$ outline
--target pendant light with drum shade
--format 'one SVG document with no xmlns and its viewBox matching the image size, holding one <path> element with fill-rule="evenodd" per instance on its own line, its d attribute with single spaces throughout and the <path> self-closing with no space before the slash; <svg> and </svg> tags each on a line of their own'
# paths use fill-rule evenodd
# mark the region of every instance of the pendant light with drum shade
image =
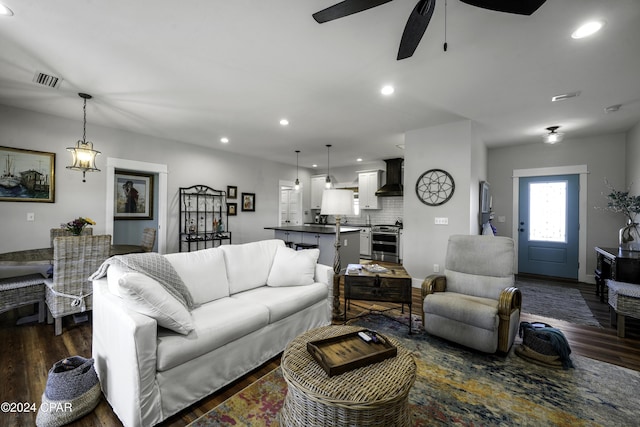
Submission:
<svg viewBox="0 0 640 427">
<path fill-rule="evenodd" d="M 95 162 L 96 156 L 101 154 L 100 152 L 93 149 L 93 143 L 86 140 L 86 105 L 87 99 L 91 99 L 93 96 L 83 93 L 77 94 L 84 100 L 83 111 L 84 115 L 83 126 L 83 133 L 82 140 L 78 140 L 75 147 L 69 147 L 66 149 L 72 153 L 72 165 L 65 167 L 68 169 L 82 171 L 83 175 L 83 182 L 86 182 L 85 172 L 92 172 L 101 171 L 96 167 Z"/>
<path fill-rule="evenodd" d="M 296 178 L 294 186 L 295 191 L 297 191 L 300 189 L 299 174 L 299 156 L 300 150 L 295 150 L 296 154 Z"/>
</svg>

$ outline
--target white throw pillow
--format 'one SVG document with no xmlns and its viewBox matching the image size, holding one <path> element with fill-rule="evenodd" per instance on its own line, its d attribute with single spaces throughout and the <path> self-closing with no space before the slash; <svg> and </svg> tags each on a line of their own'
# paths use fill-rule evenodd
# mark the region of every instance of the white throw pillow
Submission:
<svg viewBox="0 0 640 427">
<path fill-rule="evenodd" d="M 120 295 L 123 299 L 125 306 L 132 310 L 153 318 L 157 321 L 158 325 L 185 335 L 195 328 L 194 327 L 191 315 L 184 305 L 176 299 L 156 280 L 141 273 L 132 271 L 124 274 L 119 278 Z"/>
<path fill-rule="evenodd" d="M 264 286 L 267 281 L 269 273 L 271 269 L 277 248 L 285 246 L 283 241 L 279 239 L 270 239 L 242 244 L 226 245 L 219 246 L 224 253 L 229 285 L 229 291 L 230 295 L 259 287 Z"/>
<path fill-rule="evenodd" d="M 170 262 L 189 290 L 195 303 L 199 305 L 221 298 L 229 296 L 229 286 L 223 252 L 220 248 L 210 248 L 191 252 L 186 252 L 167 254 L 164 257 Z"/>
<path fill-rule="evenodd" d="M 274 259 L 267 281 L 267 285 L 274 287 L 297 286 L 310 285 L 314 283 L 315 270 L 319 254 L 319 249 L 311 249 L 296 251 L 290 248 L 284 246 L 278 247 Z"/>
<path fill-rule="evenodd" d="M 121 297 L 119 285 L 119 280 L 122 276 L 130 271 L 129 269 L 114 263 L 110 264 L 107 270 L 107 278 L 108 288 L 111 293 L 116 296 Z"/>
</svg>

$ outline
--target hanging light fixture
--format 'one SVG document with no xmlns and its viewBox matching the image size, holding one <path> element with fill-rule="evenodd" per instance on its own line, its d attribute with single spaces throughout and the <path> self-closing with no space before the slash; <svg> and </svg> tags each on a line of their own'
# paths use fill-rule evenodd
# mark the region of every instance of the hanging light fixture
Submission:
<svg viewBox="0 0 640 427">
<path fill-rule="evenodd" d="M 328 159 L 327 166 L 327 175 L 325 181 L 325 188 L 329 189 L 331 186 L 330 169 L 329 151 L 331 146 L 333 145 L 329 144 L 328 144 L 326 145 L 327 149 L 327 155 Z"/>
<path fill-rule="evenodd" d="M 297 192 L 298 191 L 300 187 L 299 176 L 299 170 L 298 163 L 300 150 L 295 150 L 296 154 L 296 178 L 294 188 Z"/>
<path fill-rule="evenodd" d="M 84 100 L 83 111 L 84 115 L 82 140 L 78 140 L 75 147 L 69 147 L 66 149 L 72 153 L 72 165 L 67 167 L 67 169 L 82 171 L 83 175 L 83 182 L 86 182 L 85 174 L 88 172 L 101 171 L 96 167 L 95 162 L 96 156 L 101 154 L 100 152 L 93 149 L 93 143 L 86 140 L 86 100 L 92 98 L 92 96 L 84 93 L 77 94 Z"/>
<path fill-rule="evenodd" d="M 557 132 L 557 129 L 561 128 L 560 127 L 560 126 L 553 126 L 545 128 L 550 132 L 543 136 L 543 141 L 548 144 L 554 144 L 558 142 L 562 141 L 563 137 L 564 137 L 564 133 Z"/>
</svg>

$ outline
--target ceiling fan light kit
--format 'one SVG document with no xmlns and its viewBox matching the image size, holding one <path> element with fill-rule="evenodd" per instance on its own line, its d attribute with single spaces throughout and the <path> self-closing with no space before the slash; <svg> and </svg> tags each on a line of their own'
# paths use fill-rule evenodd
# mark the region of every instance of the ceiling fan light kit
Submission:
<svg viewBox="0 0 640 427">
<path fill-rule="evenodd" d="M 405 26 L 398 51 L 397 60 L 405 59 L 413 55 L 428 26 L 435 9 L 436 0 L 419 0 L 410 15 Z M 323 23 L 358 13 L 382 5 L 392 0 L 345 0 L 313 14 L 313 18 L 319 23 Z M 532 15 L 547 0 L 522 0 L 518 1 L 508 0 L 460 0 L 464 3 L 481 8 L 508 13 L 526 15 Z M 447 51 L 446 36 L 445 36 L 444 50 Z"/>
</svg>

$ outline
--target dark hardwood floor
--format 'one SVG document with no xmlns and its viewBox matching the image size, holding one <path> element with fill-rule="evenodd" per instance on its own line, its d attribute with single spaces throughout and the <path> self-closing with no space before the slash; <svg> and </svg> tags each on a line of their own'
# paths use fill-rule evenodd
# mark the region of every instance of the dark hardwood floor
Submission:
<svg viewBox="0 0 640 427">
<path fill-rule="evenodd" d="M 0 402 L 22 402 L 39 404 L 45 387 L 48 370 L 57 361 L 69 355 L 91 356 L 91 322 L 74 324 L 72 318 L 65 318 L 63 335 L 54 336 L 52 325 L 34 323 L 20 326 L 14 325 L 17 319 L 32 312 L 31 307 L 23 307 L 0 315 Z M 610 326 L 608 305 L 600 302 L 594 291 L 596 286 L 582 283 L 552 282 L 558 286 L 577 287 L 595 316 L 603 327 L 599 328 L 573 324 L 550 319 L 546 322 L 561 329 L 567 337 L 574 355 L 579 355 L 640 371 L 640 322 L 631 319 L 627 320 L 626 338 L 618 338 L 615 329 Z M 182 426 L 194 420 L 253 382 L 279 365 L 279 357 L 275 357 L 264 365 L 164 422 L 162 426 Z M 90 414 L 70 425 L 75 427 L 94 426 L 118 426 L 122 425 L 103 398 L 98 407 Z M 0 413 L 0 426 L 34 426 L 36 413 L 28 411 L 20 414 Z M 413 314 L 419 314 L 421 309 L 420 290 L 413 288 Z M 348 316 L 356 316 L 366 304 L 353 304 Z M 530 321 L 545 321 L 543 317 L 523 314 L 521 320 Z"/>
</svg>

